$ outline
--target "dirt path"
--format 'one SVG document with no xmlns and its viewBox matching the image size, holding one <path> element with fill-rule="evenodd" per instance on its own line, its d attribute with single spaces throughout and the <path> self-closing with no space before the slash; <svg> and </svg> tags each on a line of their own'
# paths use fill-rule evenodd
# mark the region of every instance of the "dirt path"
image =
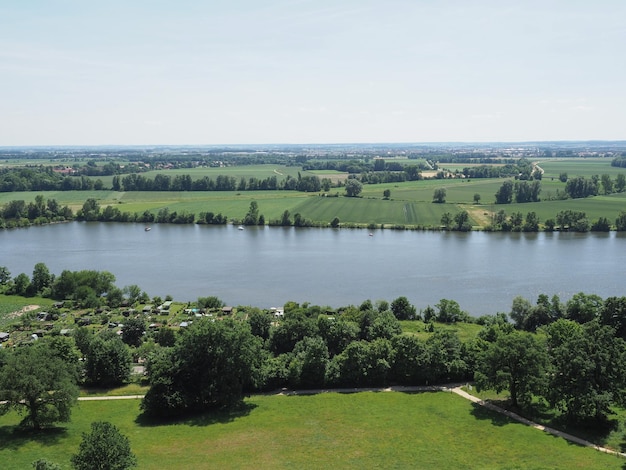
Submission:
<svg viewBox="0 0 626 470">
<path fill-rule="evenodd" d="M 378 392 L 410 392 L 441 391 L 454 393 L 478 405 L 493 411 L 504 415 L 514 420 L 533 428 L 567 440 L 582 446 L 592 448 L 600 452 L 621 457 L 626 458 L 626 453 L 620 452 L 597 445 L 591 442 L 570 434 L 548 427 L 538 424 L 512 412 L 499 407 L 472 395 L 462 390 L 462 386 L 467 384 L 448 384 L 440 386 L 395 386 L 383 388 L 351 388 L 296 390 L 283 389 L 263 394 L 268 396 L 272 395 L 281 396 L 304 395 L 312 395 L 326 393 L 353 393 L 369 391 Z M 127 395 L 123 396 L 80 397 L 78 401 L 116 400 L 133 399 L 141 399 L 144 395 Z"/>
</svg>

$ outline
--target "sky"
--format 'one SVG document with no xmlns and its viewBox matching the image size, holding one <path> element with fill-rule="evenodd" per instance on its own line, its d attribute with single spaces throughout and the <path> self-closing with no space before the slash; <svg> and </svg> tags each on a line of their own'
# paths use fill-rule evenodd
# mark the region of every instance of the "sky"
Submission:
<svg viewBox="0 0 626 470">
<path fill-rule="evenodd" d="M 626 2 L 622 0 L 203 0 L 0 0 L 0 146 L 71 145 L 206 145 L 296 143 L 508 142 L 558 140 L 626 140 Z"/>
</svg>

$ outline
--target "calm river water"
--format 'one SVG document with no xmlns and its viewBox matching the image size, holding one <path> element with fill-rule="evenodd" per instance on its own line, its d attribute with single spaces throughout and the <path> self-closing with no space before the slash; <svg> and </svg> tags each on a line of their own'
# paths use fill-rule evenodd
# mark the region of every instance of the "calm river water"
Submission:
<svg viewBox="0 0 626 470">
<path fill-rule="evenodd" d="M 420 310 L 444 298 L 456 300 L 464 310 L 475 316 L 509 311 L 513 297 L 520 295 L 534 302 L 539 294 L 558 295 L 564 300 L 581 291 L 606 297 L 626 295 L 624 272 L 626 265 L 626 234 L 597 234 L 555 233 L 551 234 L 449 233 L 380 230 L 373 231 L 341 229 L 249 228 L 240 231 L 234 226 L 155 225 L 147 233 L 141 224 L 74 223 L 0 231 L 0 266 L 6 266 L 14 277 L 22 271 L 30 276 L 36 263 L 43 261 L 54 275 L 64 270 L 106 270 L 114 274 L 119 288 L 136 283 L 151 296 L 172 295 L 175 300 L 195 300 L 201 296 L 215 295 L 230 305 L 280 306 L 289 300 L 336 307 L 381 299 L 390 301 L 403 294 Z"/>
</svg>

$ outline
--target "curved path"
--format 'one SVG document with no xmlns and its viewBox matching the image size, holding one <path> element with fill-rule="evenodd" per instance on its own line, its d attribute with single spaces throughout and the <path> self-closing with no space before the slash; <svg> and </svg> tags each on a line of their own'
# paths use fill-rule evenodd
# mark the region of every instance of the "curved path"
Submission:
<svg viewBox="0 0 626 470">
<path fill-rule="evenodd" d="M 626 458 L 626 453 L 613 450 L 605 447 L 599 446 L 591 442 L 570 434 L 531 421 L 517 414 L 474 396 L 461 389 L 464 384 L 450 384 L 439 386 L 395 386 L 383 388 L 348 388 L 326 389 L 293 390 L 283 389 L 263 394 L 264 395 L 282 395 L 286 396 L 297 395 L 312 395 L 326 393 L 353 393 L 369 391 L 378 392 L 409 392 L 432 391 L 441 391 L 454 393 L 478 405 L 504 415 L 523 424 L 548 433 L 555 436 L 560 437 L 576 444 L 594 449 L 601 452 L 621 457 Z M 116 400 L 135 399 L 141 399 L 144 395 L 125 395 L 119 396 L 79 397 L 78 401 Z"/>
</svg>

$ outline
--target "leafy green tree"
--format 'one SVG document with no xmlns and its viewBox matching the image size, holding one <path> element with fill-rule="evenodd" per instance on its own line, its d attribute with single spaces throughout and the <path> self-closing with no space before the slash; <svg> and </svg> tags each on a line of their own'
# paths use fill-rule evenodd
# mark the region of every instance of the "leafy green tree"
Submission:
<svg viewBox="0 0 626 470">
<path fill-rule="evenodd" d="M 297 367 L 298 385 L 302 387 L 323 387 L 325 380 L 326 369 L 329 359 L 329 353 L 327 345 L 321 337 L 306 337 L 297 343 L 294 349 L 294 360 L 292 364 Z"/>
<path fill-rule="evenodd" d="M 603 174 L 600 181 L 603 189 L 604 194 L 609 194 L 613 193 L 614 185 L 614 184 L 609 174 Z"/>
<path fill-rule="evenodd" d="M 360 333 L 360 326 L 355 322 L 341 317 L 338 319 L 331 319 L 325 316 L 319 316 L 317 325 L 319 333 L 326 343 L 331 357 L 341 353 L 350 343 L 359 339 Z"/>
<path fill-rule="evenodd" d="M 415 336 L 401 335 L 397 335 L 391 339 L 393 354 L 393 358 L 390 373 L 390 379 L 404 385 L 418 385 L 426 383 L 428 378 L 427 369 L 430 362 L 430 358 L 425 343 Z"/>
<path fill-rule="evenodd" d="M 332 228 L 336 228 L 339 227 L 340 223 L 340 219 L 338 217 L 334 217 L 332 221 L 331 222 L 331 226 Z"/>
<path fill-rule="evenodd" d="M 258 222 L 259 213 L 258 204 L 256 201 L 251 201 L 248 213 L 245 216 L 243 221 L 244 225 L 256 225 Z"/>
<path fill-rule="evenodd" d="M 271 329 L 270 334 L 268 347 L 275 355 L 291 352 L 297 343 L 306 337 L 311 336 L 316 336 L 318 333 L 317 326 L 314 320 L 306 317 L 301 314 L 296 313 L 288 315 L 278 326 Z"/>
<path fill-rule="evenodd" d="M 7 267 L 3 266 L 0 266 L 0 285 L 5 285 L 11 280 L 11 276 L 10 272 Z"/>
<path fill-rule="evenodd" d="M 73 371 L 59 356 L 52 351 L 47 343 L 43 342 L 28 347 L 18 348 L 5 353 L 0 371 L 0 415 L 4 414 L 13 409 L 26 415 L 20 424 L 37 430 L 57 422 L 69 422 L 72 407 L 76 402 L 78 395 L 78 389 Z"/>
<path fill-rule="evenodd" d="M 444 188 L 437 188 L 434 190 L 433 197 L 433 201 L 431 202 L 438 203 L 445 203 L 446 195 L 446 189 Z"/>
<path fill-rule="evenodd" d="M 122 331 L 122 341 L 130 346 L 138 347 L 142 343 L 144 334 L 146 330 L 146 322 L 141 318 L 128 318 L 125 322 Z"/>
<path fill-rule="evenodd" d="M 615 223 L 617 232 L 618 231 L 626 231 L 626 211 L 620 211 Z"/>
<path fill-rule="evenodd" d="M 104 339 L 99 336 L 94 336 L 89 345 L 85 358 L 85 379 L 88 384 L 105 387 L 109 387 L 121 385 L 129 379 L 131 370 L 131 364 L 132 358 L 127 345 L 122 342 L 122 340 L 116 337 L 109 339 Z"/>
<path fill-rule="evenodd" d="M 533 211 L 526 213 L 525 221 L 521 229 L 525 232 L 539 232 L 539 220 L 536 213 Z"/>
<path fill-rule="evenodd" d="M 128 300 L 129 304 L 132 305 L 136 303 L 139 299 L 141 295 L 141 289 L 138 285 L 132 285 L 125 286 L 122 290 L 123 294 L 125 295 Z"/>
<path fill-rule="evenodd" d="M 212 409 L 232 406 L 242 401 L 244 390 L 257 384 L 260 377 L 261 353 L 260 339 L 252 335 L 246 323 L 227 320 L 215 322 L 203 319 L 196 321 L 179 335 L 175 345 L 171 348 L 163 349 L 158 356 L 153 356 L 148 368 L 148 374 L 151 386 L 141 404 L 142 410 L 149 415 L 168 417 L 191 413 L 199 413 Z"/>
<path fill-rule="evenodd" d="M 623 173 L 619 173 L 616 177 L 615 186 L 615 191 L 620 193 L 625 191 L 626 189 L 626 177 Z"/>
<path fill-rule="evenodd" d="M 512 307 L 509 316 L 514 321 L 516 328 L 521 329 L 525 329 L 526 321 L 532 310 L 532 304 L 526 299 L 520 296 L 516 296 L 512 302 Z"/>
<path fill-rule="evenodd" d="M 512 405 L 516 407 L 520 404 L 525 405 L 529 404 L 534 394 L 540 394 L 545 391 L 548 362 L 548 358 L 545 346 L 538 341 L 535 335 L 524 332 L 513 331 L 509 333 L 497 336 L 496 340 L 488 345 L 487 349 L 479 355 L 477 362 L 477 369 L 474 376 L 478 390 L 487 389 L 494 389 L 497 393 L 508 389 Z"/>
<path fill-rule="evenodd" d="M 566 183 L 568 179 L 568 174 L 564 172 L 563 172 L 559 174 L 559 180 L 564 183 Z"/>
<path fill-rule="evenodd" d="M 271 315 L 257 309 L 248 314 L 248 322 L 250 326 L 252 334 L 266 340 L 269 338 L 272 321 Z"/>
<path fill-rule="evenodd" d="M 52 282 L 53 278 L 49 271 L 47 267 L 44 263 L 37 263 L 34 267 L 31 284 L 32 288 L 35 293 L 42 293 L 45 289 L 49 288 Z"/>
<path fill-rule="evenodd" d="M 405 296 L 400 296 L 391 302 L 391 310 L 395 316 L 399 320 L 405 320 L 414 319 L 416 316 L 416 309 L 408 300 Z"/>
<path fill-rule="evenodd" d="M 393 353 L 390 341 L 386 339 L 378 339 L 372 342 L 362 340 L 350 343 L 343 352 L 334 357 L 328 366 L 327 381 L 333 385 L 350 387 L 371 386 L 381 386 L 386 384 L 391 367 Z"/>
<path fill-rule="evenodd" d="M 587 420 L 605 420 L 613 405 L 622 405 L 624 401 L 624 388 L 626 384 L 626 343 L 623 339 L 616 337 L 611 327 L 601 325 L 595 320 L 581 325 L 572 321 L 561 319 L 547 327 L 547 342 L 552 370 L 546 396 L 551 405 L 566 413 L 569 419 L 576 421 Z"/>
<path fill-rule="evenodd" d="M 472 227 L 469 218 L 469 213 L 465 210 L 458 213 L 454 216 L 454 225 L 453 230 L 466 232 L 471 231 Z"/>
<path fill-rule="evenodd" d="M 428 383 L 441 383 L 461 380 L 465 380 L 469 378 L 469 369 L 460 339 L 455 331 L 437 329 L 426 341 L 426 347 L 430 361 L 427 368 L 428 374 Z"/>
<path fill-rule="evenodd" d="M 503 182 L 503 183 L 496 193 L 495 196 L 495 200 L 496 204 L 508 204 L 512 202 L 513 194 L 513 190 L 514 184 L 509 180 Z"/>
<path fill-rule="evenodd" d="M 197 304 L 199 308 L 210 309 L 218 309 L 222 308 L 225 304 L 222 300 L 215 296 L 209 296 L 207 297 L 199 297 L 197 300 Z"/>
<path fill-rule="evenodd" d="M 581 292 L 573 295 L 571 299 L 566 304 L 566 310 L 565 315 L 567 319 L 580 323 L 584 323 L 597 319 L 603 306 L 603 302 L 602 298 L 594 294 L 588 295 Z"/>
<path fill-rule="evenodd" d="M 281 226 L 291 226 L 292 224 L 292 222 L 290 218 L 290 214 L 289 210 L 285 210 L 282 215 L 280 223 Z"/>
<path fill-rule="evenodd" d="M 391 193 L 390 189 L 385 189 L 383 192 L 383 196 L 386 200 L 390 199 Z"/>
<path fill-rule="evenodd" d="M 451 213 L 447 212 L 445 212 L 441 217 L 440 224 L 448 231 L 451 227 L 453 219 Z"/>
<path fill-rule="evenodd" d="M 626 339 L 626 297 L 617 297 L 613 296 L 605 299 L 602 307 L 599 313 L 599 319 L 601 324 L 610 326 L 615 329 L 615 334 L 621 338 Z"/>
<path fill-rule="evenodd" d="M 479 204 L 479 203 L 481 199 L 481 195 L 479 193 L 475 193 L 473 197 L 473 199 L 475 204 Z"/>
<path fill-rule="evenodd" d="M 10 288 L 10 293 L 16 295 L 23 296 L 27 296 L 31 289 L 30 288 L 31 281 L 28 275 L 24 273 L 19 273 L 13 280 L 13 284 L 11 290 Z"/>
<path fill-rule="evenodd" d="M 469 320 L 469 316 L 466 312 L 462 311 L 459 305 L 456 301 L 452 300 L 445 299 L 441 299 L 435 306 L 438 310 L 436 317 L 436 320 L 443 323 L 449 323 L 464 322 Z"/>
<path fill-rule="evenodd" d="M 78 453 L 71 457 L 72 466 L 76 470 L 124 470 L 137 466 L 137 460 L 131 449 L 129 439 L 121 433 L 117 427 L 108 422 L 100 421 L 91 423 L 91 431 L 89 434 L 83 433 L 83 437 L 79 447 Z"/>
<path fill-rule="evenodd" d="M 399 321 L 393 313 L 389 311 L 385 311 L 377 313 L 371 325 L 368 327 L 367 338 L 369 341 L 380 338 L 390 339 L 402 333 L 402 328 Z"/>
<path fill-rule="evenodd" d="M 358 179 L 350 178 L 346 180 L 345 186 L 346 196 L 349 197 L 358 197 L 362 190 L 362 183 L 357 180 Z"/>
</svg>

